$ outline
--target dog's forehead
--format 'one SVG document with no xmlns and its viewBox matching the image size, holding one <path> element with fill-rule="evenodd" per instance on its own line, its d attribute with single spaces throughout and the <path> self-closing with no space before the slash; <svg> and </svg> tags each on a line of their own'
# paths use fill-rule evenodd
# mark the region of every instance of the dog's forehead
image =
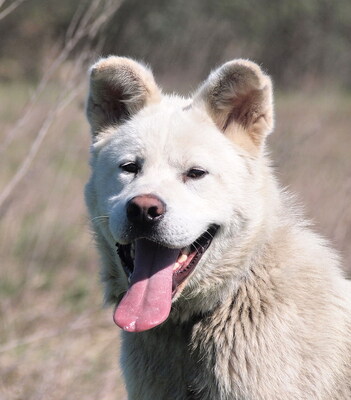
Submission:
<svg viewBox="0 0 351 400">
<path fill-rule="evenodd" d="M 165 100 L 158 104 L 147 107 L 115 131 L 108 143 L 104 152 L 103 159 L 111 159 L 113 164 L 116 160 L 140 159 L 148 165 L 155 165 L 161 169 L 170 166 L 177 168 L 189 168 L 196 165 L 211 169 L 216 169 L 216 162 L 222 165 L 225 160 L 231 164 L 236 157 L 233 153 L 233 148 L 230 142 L 217 128 L 209 117 L 204 111 L 193 106 L 191 100 L 175 99 L 171 98 Z"/>
<path fill-rule="evenodd" d="M 128 127 L 127 135 L 125 139 L 129 142 L 130 146 L 135 146 L 136 143 L 142 143 L 142 146 L 146 151 L 174 153 L 180 150 L 183 154 L 187 149 L 208 151 L 208 149 L 213 149 L 214 144 L 217 146 L 226 141 L 222 134 L 216 128 L 206 113 L 193 107 L 188 100 L 183 102 L 165 102 L 151 108 L 147 109 L 131 121 Z"/>
</svg>

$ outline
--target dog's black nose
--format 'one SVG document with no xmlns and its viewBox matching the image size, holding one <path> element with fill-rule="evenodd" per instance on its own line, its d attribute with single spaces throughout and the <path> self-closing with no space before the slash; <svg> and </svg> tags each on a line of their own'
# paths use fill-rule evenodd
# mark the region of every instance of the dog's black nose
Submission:
<svg viewBox="0 0 351 400">
<path fill-rule="evenodd" d="M 129 200 L 127 204 L 126 211 L 128 220 L 133 223 L 146 223 L 148 224 L 156 222 L 162 218 L 166 211 L 166 205 L 161 199 L 156 196 L 151 194 L 136 196 Z"/>
</svg>

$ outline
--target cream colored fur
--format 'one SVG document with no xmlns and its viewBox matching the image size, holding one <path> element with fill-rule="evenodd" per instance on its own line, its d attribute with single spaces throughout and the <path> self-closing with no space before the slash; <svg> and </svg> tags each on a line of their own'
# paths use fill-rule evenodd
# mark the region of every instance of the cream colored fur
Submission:
<svg viewBox="0 0 351 400">
<path fill-rule="evenodd" d="M 86 187 L 86 198 L 102 263 L 102 274 L 107 302 L 116 305 L 127 289 L 128 284 L 116 252 L 115 242 L 129 243 L 125 212 L 126 201 L 137 194 L 156 193 L 169 207 L 161 225 L 162 241 L 172 247 L 182 247 L 191 243 L 212 223 L 220 224 L 220 230 L 194 271 L 185 282 L 173 301 L 173 308 L 167 321 L 158 327 L 139 333 L 123 333 L 121 361 L 130 400 L 351 400 L 351 284 L 342 276 L 337 255 L 320 236 L 314 233 L 303 219 L 291 199 L 277 184 L 265 154 L 265 138 L 273 128 L 272 88 L 270 78 L 255 64 L 246 60 L 231 61 L 212 73 L 191 99 L 162 95 L 149 69 L 127 58 L 109 57 L 98 62 L 92 67 L 87 112 L 92 129 L 93 141 L 91 155 L 92 176 Z M 142 159 L 143 173 L 138 177 L 133 177 L 120 171 L 120 163 L 133 157 Z M 195 166 L 204 168 L 209 172 L 204 178 L 194 181 L 184 180 L 184 172 Z"/>
</svg>

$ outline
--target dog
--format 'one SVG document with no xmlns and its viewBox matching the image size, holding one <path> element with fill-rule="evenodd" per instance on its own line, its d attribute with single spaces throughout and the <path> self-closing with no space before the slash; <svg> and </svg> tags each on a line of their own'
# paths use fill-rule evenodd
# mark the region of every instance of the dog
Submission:
<svg viewBox="0 0 351 400">
<path fill-rule="evenodd" d="M 129 400 L 351 400 L 351 284 L 343 276 L 337 255 L 322 238 L 313 232 L 288 193 L 277 184 L 264 144 L 274 125 L 272 84 L 269 76 L 253 61 L 238 59 L 226 63 L 212 72 L 191 98 L 163 94 L 148 67 L 129 58 L 110 56 L 95 63 L 90 70 L 90 86 L 86 109 L 92 135 L 91 156 L 92 173 L 84 192 L 101 260 L 106 303 L 114 305 L 113 319 L 122 330 L 121 362 Z"/>
</svg>

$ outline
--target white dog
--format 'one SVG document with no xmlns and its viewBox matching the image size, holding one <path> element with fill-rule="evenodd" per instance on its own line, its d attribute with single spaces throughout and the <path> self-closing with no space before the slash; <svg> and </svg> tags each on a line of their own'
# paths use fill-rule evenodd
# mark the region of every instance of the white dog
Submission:
<svg viewBox="0 0 351 400">
<path fill-rule="evenodd" d="M 109 57 L 98 62 L 91 68 L 87 113 L 93 136 L 91 164 L 92 174 L 86 189 L 86 198 L 103 264 L 102 274 L 106 289 L 106 301 L 115 305 L 114 322 L 123 329 L 122 364 L 130 400 L 351 400 L 351 285 L 343 277 L 335 254 L 322 239 L 311 231 L 276 182 L 265 155 L 265 138 L 273 129 L 272 87 L 270 80 L 255 63 L 245 60 L 233 60 L 212 73 L 191 99 L 162 95 L 149 68 L 127 58 Z"/>
</svg>

